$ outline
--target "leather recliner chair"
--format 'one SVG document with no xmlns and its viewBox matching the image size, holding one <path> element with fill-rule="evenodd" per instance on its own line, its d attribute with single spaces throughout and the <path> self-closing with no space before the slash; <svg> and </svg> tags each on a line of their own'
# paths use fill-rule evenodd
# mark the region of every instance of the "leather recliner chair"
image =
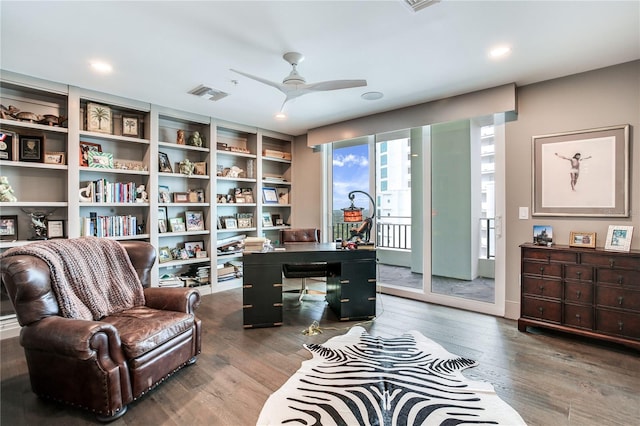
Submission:
<svg viewBox="0 0 640 426">
<path fill-rule="evenodd" d="M 193 364 L 201 350 L 201 322 L 193 313 L 200 303 L 200 295 L 194 288 L 150 288 L 150 273 L 156 259 L 156 250 L 148 242 L 124 241 L 122 243 L 143 286 L 145 306 L 138 306 L 94 321 L 62 317 L 51 283 L 50 268 L 41 258 L 29 255 L 17 255 L 2 258 L 0 270 L 2 279 L 21 325 L 20 342 L 24 349 L 33 392 L 39 396 L 80 407 L 94 412 L 98 420 L 105 422 L 114 420 L 125 414 L 127 405 L 155 387 L 183 366 Z"/>
</svg>

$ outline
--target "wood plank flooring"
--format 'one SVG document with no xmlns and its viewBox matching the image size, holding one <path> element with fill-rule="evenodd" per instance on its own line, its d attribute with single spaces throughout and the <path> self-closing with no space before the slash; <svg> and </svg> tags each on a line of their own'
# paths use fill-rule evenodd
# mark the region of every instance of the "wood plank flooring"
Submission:
<svg viewBox="0 0 640 426">
<path fill-rule="evenodd" d="M 492 383 L 500 397 L 517 410 L 529 425 L 640 425 L 640 353 L 627 348 L 535 329 L 528 333 L 518 332 L 515 321 L 384 295 L 378 295 L 378 319 L 363 326 L 373 335 L 397 336 L 408 330 L 417 330 L 444 346 L 450 352 L 478 360 L 479 366 L 463 371 L 467 377 Z M 310 296 L 300 305 L 295 294 L 286 295 L 284 325 L 280 327 L 246 330 L 242 329 L 241 290 L 236 289 L 204 297 L 197 314 L 203 321 L 203 347 L 197 363 L 180 371 L 155 390 L 131 405 L 127 414 L 111 425 L 254 425 L 266 398 L 284 383 L 310 355 L 301 345 L 306 342 L 321 343 L 357 323 L 339 323 L 320 296 Z M 0 341 L 0 425 L 82 425 L 97 424 L 93 416 L 83 411 L 39 399 L 31 392 L 25 360 L 18 338 Z M 315 320 L 319 321 L 324 333 L 307 337 L 301 332 Z"/>
</svg>

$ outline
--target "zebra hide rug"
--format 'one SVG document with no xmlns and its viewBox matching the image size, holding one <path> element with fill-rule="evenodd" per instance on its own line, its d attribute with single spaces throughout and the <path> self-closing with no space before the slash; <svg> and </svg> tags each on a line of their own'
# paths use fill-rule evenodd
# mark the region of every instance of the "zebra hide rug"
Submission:
<svg viewBox="0 0 640 426">
<path fill-rule="evenodd" d="M 412 425 L 525 425 L 524 421 L 517 412 L 497 396 L 491 384 L 467 380 L 460 371 L 478 363 L 449 353 L 442 347 L 414 330 L 394 339 L 370 336 L 363 327 L 355 326 L 347 334 L 331 338 L 323 345 L 310 344 L 305 346 L 313 355 L 312 359 L 303 362 L 301 368 L 278 390 L 268 398 L 257 421 L 258 425 Z"/>
</svg>

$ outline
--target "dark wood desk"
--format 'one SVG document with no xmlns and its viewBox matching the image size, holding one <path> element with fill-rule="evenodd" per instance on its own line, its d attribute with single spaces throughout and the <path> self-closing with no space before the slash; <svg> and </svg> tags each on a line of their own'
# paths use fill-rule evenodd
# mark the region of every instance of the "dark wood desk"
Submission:
<svg viewBox="0 0 640 426">
<path fill-rule="evenodd" d="M 376 250 L 337 250 L 334 244 L 297 243 L 284 245 L 285 250 L 279 251 L 244 253 L 243 258 L 243 323 L 245 328 L 279 326 L 283 321 L 282 270 L 284 264 L 320 262 L 327 262 L 328 267 L 326 300 L 333 311 L 341 321 L 369 319 L 375 317 L 376 303 Z"/>
</svg>

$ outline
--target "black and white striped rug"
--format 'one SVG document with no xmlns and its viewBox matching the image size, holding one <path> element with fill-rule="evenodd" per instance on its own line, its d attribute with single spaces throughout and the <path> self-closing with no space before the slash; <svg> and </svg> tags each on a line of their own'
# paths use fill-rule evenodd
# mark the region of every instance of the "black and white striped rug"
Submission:
<svg viewBox="0 0 640 426">
<path fill-rule="evenodd" d="M 415 331 L 393 338 L 382 338 L 369 335 L 363 327 L 355 326 L 344 335 L 332 338 L 322 345 L 304 345 L 313 355 L 313 359 L 303 362 L 301 368 L 278 390 L 268 398 L 257 421 L 258 425 L 436 425 L 525 425 L 524 421 L 517 412 L 497 396 L 491 384 L 466 379 L 461 373 L 463 369 L 477 365 L 476 361 L 459 357 L 448 352 L 438 344 Z"/>
</svg>

